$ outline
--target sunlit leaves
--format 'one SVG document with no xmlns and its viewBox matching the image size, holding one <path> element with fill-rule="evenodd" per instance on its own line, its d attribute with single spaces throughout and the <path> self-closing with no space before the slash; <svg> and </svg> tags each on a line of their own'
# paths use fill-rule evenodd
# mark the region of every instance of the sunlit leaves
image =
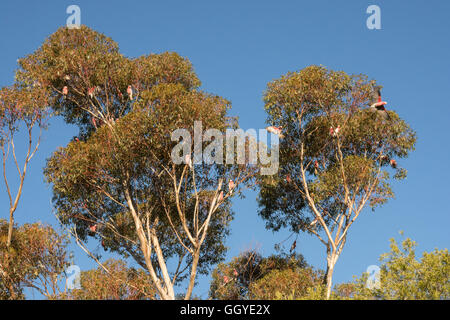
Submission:
<svg viewBox="0 0 450 320">
<path fill-rule="evenodd" d="M 73 33 L 65 28 L 59 29 L 33 54 L 21 60 L 17 77 L 37 79 L 46 86 L 52 95 L 52 108 L 63 116 L 67 122 L 77 124 L 81 133 L 65 147 L 58 149 L 49 159 L 44 173 L 54 192 L 54 201 L 58 216 L 64 225 L 74 227 L 80 239 L 94 238 L 101 242 L 103 249 L 114 251 L 126 257 L 130 256 L 142 267 L 148 269 L 148 260 L 155 262 L 156 272 L 160 271 L 154 250 L 149 258 L 142 251 L 142 234 L 138 239 L 137 219 L 146 227 L 156 231 L 164 260 L 179 260 L 180 265 L 189 266 L 192 262 L 191 252 L 199 245 L 191 245 L 193 240 L 198 242 L 200 232 L 189 238 L 187 230 L 206 230 L 202 224 L 208 216 L 219 180 L 224 185 L 231 179 L 242 183 L 233 194 L 240 194 L 240 187 L 248 183 L 242 181 L 248 172 L 246 165 L 195 164 L 191 169 L 182 164 L 177 166 L 172 162 L 171 151 L 178 142 L 170 139 L 174 129 L 186 129 L 194 139 L 194 121 L 202 121 L 203 130 L 213 128 L 222 132 L 236 125 L 226 112 L 232 106 L 226 99 L 199 90 L 200 82 L 189 60 L 171 52 L 128 58 L 120 54 L 116 42 L 84 26 Z M 200 252 L 197 273 L 205 273 L 211 264 L 219 262 L 223 257 L 225 250 L 223 243 L 233 214 L 230 207 L 230 197 L 226 196 L 208 223 L 208 231 Z M 190 274 L 188 268 L 182 267 L 180 274 L 175 271 L 177 284 Z M 176 190 L 173 180 L 182 186 Z M 67 95 L 60 90 L 67 86 Z M 190 170 L 195 170 L 195 180 Z M 209 142 L 203 141 L 203 149 Z M 187 250 L 186 245 L 195 248 Z M 200 218 L 201 224 L 195 223 Z M 190 145 L 192 151 L 194 141 Z"/>
<path fill-rule="evenodd" d="M 426 300 L 430 299 L 441 300 L 445 300 L 450 298 L 450 284 L 449 280 L 450 268 L 450 255 L 447 249 L 440 250 L 436 249 L 431 252 L 424 252 L 421 258 L 417 257 L 416 250 L 417 243 L 408 238 L 399 245 L 393 238 L 390 242 L 390 252 L 380 255 L 380 261 L 382 264 L 380 267 L 380 284 L 375 288 L 370 288 L 367 286 L 368 274 L 364 274 L 349 285 L 351 286 L 349 297 L 355 299 L 414 300 Z M 337 297 L 342 299 L 342 294 Z"/>
<path fill-rule="evenodd" d="M 416 139 L 415 132 L 393 111 L 389 111 L 390 119 L 386 120 L 374 113 L 368 111 L 376 83 L 363 75 L 348 75 L 341 71 L 333 71 L 321 66 L 309 66 L 297 72 L 291 72 L 269 83 L 264 98 L 269 124 L 282 126 L 285 138 L 280 141 L 280 169 L 278 175 L 263 180 L 259 201 L 261 209 L 260 213 L 267 221 L 267 226 L 275 230 L 282 226 L 289 226 L 294 230 L 302 229 L 302 225 L 311 221 L 305 214 L 313 209 L 300 199 L 306 199 L 304 181 L 308 186 L 310 195 L 324 216 L 345 213 L 350 203 L 367 203 L 374 207 L 384 203 L 393 196 L 389 178 L 404 179 L 407 173 L 399 159 L 404 158 L 413 150 Z M 390 159 L 399 161 L 399 165 L 395 168 L 391 166 Z M 328 222 L 332 223 L 335 221 L 324 218 Z M 338 128 L 338 134 L 331 134 Z M 306 174 L 302 177 L 302 169 Z"/>
<path fill-rule="evenodd" d="M 149 276 L 142 270 L 127 267 L 126 263 L 121 260 L 110 259 L 105 262 L 102 267 L 95 269 L 81 272 L 81 288 L 73 290 L 57 297 L 60 299 L 89 300 L 151 300 L 155 299 L 155 290 L 152 286 Z"/>
<path fill-rule="evenodd" d="M 5 220 L 0 220 L 0 299 L 19 298 L 24 298 L 23 291 L 25 287 L 38 289 L 43 294 L 50 298 L 59 292 L 58 283 L 64 273 L 65 268 L 69 265 L 67 250 L 68 238 L 63 234 L 58 234 L 53 228 L 39 223 L 27 224 L 15 228 L 10 249 L 6 248 L 6 241 L 8 225 Z"/>
<path fill-rule="evenodd" d="M 272 296 L 268 298 L 266 287 L 271 283 L 271 289 L 279 289 L 288 282 L 303 276 L 307 275 L 308 279 L 312 279 L 311 276 L 319 275 L 319 273 L 311 269 L 307 264 L 302 255 L 298 254 L 294 255 L 281 254 L 264 257 L 255 250 L 249 250 L 232 259 L 229 263 L 223 263 L 219 264 L 212 274 L 213 279 L 210 285 L 210 297 L 214 299 L 227 300 L 269 299 L 273 299 L 276 290 L 271 291 Z M 279 282 L 271 282 L 281 274 L 284 283 Z M 310 284 L 297 282 L 297 288 L 302 287 L 306 288 Z"/>
</svg>

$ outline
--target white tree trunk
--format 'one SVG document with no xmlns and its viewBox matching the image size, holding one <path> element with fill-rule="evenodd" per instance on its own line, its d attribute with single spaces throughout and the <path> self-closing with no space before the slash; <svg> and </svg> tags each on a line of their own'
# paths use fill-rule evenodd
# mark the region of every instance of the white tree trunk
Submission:
<svg viewBox="0 0 450 320">
<path fill-rule="evenodd" d="M 327 254 L 327 264 L 326 283 L 326 297 L 327 301 L 330 298 L 332 289 L 332 279 L 335 265 L 339 256 L 338 256 L 336 252 L 332 252 Z"/>
</svg>

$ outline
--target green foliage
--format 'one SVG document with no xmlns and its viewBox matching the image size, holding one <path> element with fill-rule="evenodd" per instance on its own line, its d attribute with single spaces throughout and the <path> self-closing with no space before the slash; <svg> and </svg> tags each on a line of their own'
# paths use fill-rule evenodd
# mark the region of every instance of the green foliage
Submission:
<svg viewBox="0 0 450 320">
<path fill-rule="evenodd" d="M 302 296 L 297 300 L 325 300 L 326 298 L 326 286 L 323 284 L 316 284 L 315 286 L 307 288 L 306 293 L 306 294 Z M 334 299 L 333 295 L 330 299 Z"/>
<path fill-rule="evenodd" d="M 20 124 L 24 124 L 29 131 L 35 126 L 44 128 L 46 127 L 46 123 L 48 100 L 48 92 L 43 88 L 31 85 L 17 83 L 12 86 L 1 88 L 0 93 L 0 146 L 3 146 L 6 141 L 6 144 L 17 131 Z"/>
<path fill-rule="evenodd" d="M 349 289 L 346 295 L 342 294 L 342 290 L 336 295 L 340 298 L 366 299 L 401 300 L 448 300 L 450 297 L 450 256 L 448 249 L 440 250 L 436 249 L 432 252 L 424 252 L 421 259 L 417 259 L 415 249 L 417 244 L 409 238 L 402 241 L 401 248 L 394 239 L 391 239 L 390 252 L 381 255 L 380 260 L 382 264 L 380 268 L 380 281 L 378 285 L 371 288 L 367 286 L 368 274 L 364 274 L 353 282 L 346 285 Z"/>
<path fill-rule="evenodd" d="M 170 154 L 178 141 L 171 141 L 171 133 L 176 129 L 187 129 L 193 138 L 194 121 L 202 121 L 203 129 L 214 128 L 223 132 L 228 128 L 236 128 L 236 123 L 226 115 L 231 103 L 225 99 L 199 90 L 200 82 L 189 61 L 175 53 L 153 54 L 136 58 L 127 58 L 120 53 L 118 46 L 113 40 L 82 25 L 77 31 L 62 27 L 49 37 L 39 49 L 20 60 L 16 77 L 19 81 L 35 83 L 49 92 L 49 104 L 55 113 L 62 115 L 67 123 L 76 124 L 80 130 L 79 136 L 66 146 L 58 149 L 48 160 L 44 173 L 48 183 L 52 184 L 57 217 L 82 240 L 93 238 L 101 242 L 104 249 L 132 258 L 142 267 L 148 269 L 151 263 L 156 266 L 155 273 L 159 274 L 162 261 L 156 253 L 161 252 L 165 262 L 174 259 L 174 265 L 180 264 L 171 273 L 175 280 L 169 285 L 178 284 L 189 275 L 189 268 L 183 267 L 193 264 L 194 251 L 199 258 L 197 272 L 206 274 L 212 264 L 222 261 L 225 251 L 223 242 L 233 215 L 230 204 L 230 197 L 226 196 L 208 222 L 207 236 L 201 246 L 191 244 L 199 241 L 203 222 L 207 219 L 219 181 L 234 180 L 238 186 L 232 195 L 240 194 L 240 187 L 248 185 L 246 178 L 251 169 L 244 165 L 194 165 L 195 181 L 187 165 L 174 165 Z M 143 242 L 151 243 L 155 248 L 150 254 Z M 150 239 L 150 228 L 158 238 L 158 243 Z M 187 230 L 194 230 L 192 237 Z M 203 148 L 210 142 L 204 141 Z M 193 151 L 193 141 L 190 146 Z"/>
<path fill-rule="evenodd" d="M 266 227 L 275 231 L 286 227 L 297 234 L 301 231 L 313 234 L 326 246 L 327 256 L 327 298 L 330 298 L 334 267 L 345 246 L 349 229 L 367 204 L 373 210 L 395 196 L 390 185 L 392 171 L 394 179 L 404 179 L 407 171 L 399 166 L 395 158 L 405 158 L 414 148 L 416 140 L 415 132 L 393 111 L 383 115 L 366 106 L 373 104 L 374 93 L 379 87 L 375 81 L 369 81 L 365 75 L 348 75 L 344 72 L 331 71 L 321 66 L 310 66 L 298 72 L 291 72 L 269 83 L 264 96 L 265 108 L 268 115 L 267 123 L 283 128 L 283 137 L 280 143 L 279 167 L 278 174 L 270 177 L 260 177 L 259 214 L 266 222 Z"/>
<path fill-rule="evenodd" d="M 19 69 L 15 75 L 19 82 L 31 82 L 49 90 L 51 94 L 49 104 L 58 114 L 62 114 L 67 122 L 76 124 L 80 127 L 83 138 L 93 130 L 91 116 L 104 120 L 109 119 L 117 119 L 131 110 L 132 103 L 125 92 L 130 84 L 137 95 L 160 84 L 179 83 L 187 90 L 195 89 L 200 86 L 200 82 L 195 74 L 189 61 L 174 53 L 152 54 L 132 59 L 127 58 L 120 54 L 118 45 L 112 39 L 85 26 L 77 29 L 60 28 L 46 40 L 40 48 L 33 53 L 19 60 Z M 95 88 L 95 96 L 91 98 L 88 93 L 90 88 Z M 65 85 L 68 89 L 68 94 L 64 96 L 63 91 Z"/>
<path fill-rule="evenodd" d="M 416 139 L 415 134 L 403 120 L 393 111 L 389 111 L 390 120 L 383 120 L 375 114 L 367 111 L 376 83 L 368 80 L 365 75 L 347 75 L 346 73 L 329 70 L 321 66 L 310 66 L 298 72 L 291 72 L 269 83 L 264 98 L 269 124 L 283 127 L 284 138 L 280 142 L 280 169 L 277 176 L 263 178 L 259 198 L 260 214 L 266 221 L 267 227 L 276 231 L 282 227 L 288 227 L 295 232 L 302 230 L 307 231 L 307 225 L 313 220 L 307 215 L 312 213 L 311 205 L 306 201 L 304 181 L 308 184 L 311 197 L 317 208 L 322 208 L 327 225 L 332 225 L 336 216 L 345 212 L 351 199 L 356 203 L 368 196 L 367 201 L 373 208 L 384 203 L 393 196 L 390 184 L 391 169 L 389 169 L 389 159 L 406 157 L 413 150 Z M 406 170 L 398 166 L 394 171 L 394 178 L 402 179 L 406 177 Z M 337 128 L 340 125 L 339 136 L 334 138 L 330 135 L 330 127 Z M 305 178 L 301 173 L 305 170 Z M 289 175 L 290 182 L 286 179 Z"/>
<path fill-rule="evenodd" d="M 320 281 L 321 273 L 314 270 L 308 266 L 302 255 L 284 255 L 286 254 L 273 255 L 264 258 L 259 253 L 254 250 L 250 250 L 235 257 L 228 263 L 220 263 L 211 275 L 213 279 L 210 285 L 210 295 L 211 299 L 230 300 L 267 299 L 276 299 L 276 293 L 277 291 L 284 296 L 294 291 L 296 296 L 302 293 L 311 282 Z"/>
<path fill-rule="evenodd" d="M 250 295 L 252 299 L 261 300 L 290 300 L 299 299 L 309 294 L 311 288 L 312 288 L 323 283 L 323 273 L 315 271 L 312 267 L 306 267 L 305 268 L 301 268 L 278 270 L 273 270 L 271 271 L 261 279 L 252 284 L 250 288 Z"/>
<path fill-rule="evenodd" d="M 81 272 L 81 289 L 74 289 L 59 296 L 58 299 L 83 300 L 132 300 L 155 299 L 155 290 L 152 286 L 150 277 L 143 270 L 139 270 L 132 268 L 128 268 L 125 261 L 110 259 L 96 269 Z"/>
<path fill-rule="evenodd" d="M 68 244 L 68 238 L 64 235 L 60 235 L 51 227 L 39 223 L 27 224 L 19 227 L 15 227 L 10 248 L 6 248 L 6 242 L 8 230 L 8 223 L 4 220 L 0 218 L 0 299 L 25 299 L 23 289 L 27 287 L 38 290 L 42 294 L 49 298 L 58 293 L 58 282 L 60 279 L 69 263 L 66 249 Z"/>
</svg>

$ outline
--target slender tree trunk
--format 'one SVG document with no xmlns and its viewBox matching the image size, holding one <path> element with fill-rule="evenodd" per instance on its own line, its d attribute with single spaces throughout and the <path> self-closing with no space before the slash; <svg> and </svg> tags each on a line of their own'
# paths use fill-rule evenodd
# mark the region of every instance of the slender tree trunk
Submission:
<svg viewBox="0 0 450 320">
<path fill-rule="evenodd" d="M 175 300 L 174 286 L 172 282 L 171 281 L 169 273 L 164 258 L 163 253 L 160 247 L 158 239 L 156 235 L 156 231 L 152 230 L 150 233 L 151 240 L 149 241 L 148 245 L 152 245 L 153 244 L 157 258 L 158 262 L 166 289 L 167 293 L 167 298 L 164 299 L 166 300 Z M 149 256 L 149 261 L 151 261 L 150 257 Z"/>
<path fill-rule="evenodd" d="M 338 256 L 336 252 L 332 251 L 327 254 L 327 262 L 326 283 L 326 300 L 330 299 L 332 288 L 332 279 L 335 265 L 339 256 Z"/>
<path fill-rule="evenodd" d="M 196 250 L 195 250 L 192 264 L 191 271 L 190 280 L 189 284 L 188 289 L 185 296 L 185 300 L 189 300 L 191 296 L 195 282 L 195 278 L 196 276 L 198 263 L 200 254 L 200 250 L 198 249 Z"/>
<path fill-rule="evenodd" d="M 6 246 L 6 252 L 5 257 L 7 268 L 9 268 L 10 259 L 9 258 L 9 252 L 11 244 L 12 238 L 13 229 L 14 221 L 14 211 L 11 207 L 10 212 L 7 241 Z M 10 293 L 10 299 L 15 301 L 16 297 L 15 290 L 13 285 L 11 281 L 8 281 L 9 285 Z"/>
<path fill-rule="evenodd" d="M 136 231 L 140 244 L 141 251 L 143 254 L 146 265 L 153 282 L 155 285 L 158 293 L 163 300 L 174 300 L 174 296 L 173 298 L 168 291 L 169 288 L 164 288 L 160 283 L 152 264 L 150 253 L 151 245 L 152 247 L 151 239 L 146 236 L 141 222 L 136 211 L 126 182 L 123 182 L 124 192 L 125 198 L 126 200 L 135 224 Z"/>
<path fill-rule="evenodd" d="M 27 159 L 24 166 L 22 174 L 20 176 L 20 182 L 18 190 L 15 199 L 13 203 L 11 203 L 10 212 L 8 231 L 7 246 L 8 250 L 11 244 L 13 230 L 14 220 L 14 214 L 18 206 L 19 201 L 21 197 L 27 168 L 27 165 L 29 160 L 27 154 Z M 9 187 L 7 184 L 8 192 L 9 194 Z"/>
<path fill-rule="evenodd" d="M 6 246 L 8 250 L 9 249 L 11 244 L 12 238 L 13 229 L 14 221 L 14 212 L 12 208 L 10 210 L 9 220 L 8 233 Z"/>
</svg>

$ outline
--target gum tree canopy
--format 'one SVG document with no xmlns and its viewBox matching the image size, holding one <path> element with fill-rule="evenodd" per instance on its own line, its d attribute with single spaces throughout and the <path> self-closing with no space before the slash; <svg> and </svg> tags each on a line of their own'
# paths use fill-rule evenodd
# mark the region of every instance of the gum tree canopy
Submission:
<svg viewBox="0 0 450 320">
<path fill-rule="evenodd" d="M 53 185 L 54 202 L 60 222 L 70 227 L 82 247 L 97 261 L 96 256 L 89 251 L 84 243 L 89 238 L 95 239 L 107 250 L 131 257 L 148 273 L 160 299 L 175 299 L 174 287 L 187 278 L 186 300 L 190 298 L 197 272 L 206 273 L 212 265 L 222 260 L 225 252 L 223 241 L 228 232 L 228 224 L 232 217 L 229 197 L 239 193 L 240 188 L 250 182 L 251 171 L 248 165 L 175 165 L 171 158 L 171 151 L 178 141 L 171 141 L 171 133 L 176 129 L 185 128 L 193 135 L 194 120 L 202 121 L 203 128 L 214 128 L 222 131 L 236 125 L 226 114 L 231 104 L 223 98 L 200 91 L 200 83 L 189 61 L 175 53 L 152 54 L 131 59 L 120 54 L 116 43 L 109 38 L 84 26 L 79 29 L 60 28 L 34 53 L 20 60 L 21 69 L 17 77 L 30 78 L 51 91 L 51 107 L 68 122 L 79 126 L 81 134 L 65 147 L 58 149 L 48 160 L 45 172 L 48 182 Z M 225 187 L 230 179 L 236 184 L 234 192 Z"/>
<path fill-rule="evenodd" d="M 333 270 L 346 242 L 349 229 L 368 204 L 372 209 L 385 203 L 394 196 L 390 184 L 392 179 L 405 179 L 406 170 L 397 165 L 397 159 L 404 158 L 414 149 L 416 139 L 415 132 L 393 111 L 388 111 L 388 116 L 383 116 L 378 112 L 373 112 L 367 107 L 373 103 L 373 97 L 378 88 L 375 81 L 369 81 L 365 75 L 347 75 L 346 73 L 329 70 L 321 66 L 310 66 L 298 72 L 289 73 L 269 83 L 264 98 L 269 124 L 282 127 L 284 136 L 280 143 L 280 170 L 276 176 L 266 177 L 262 182 L 259 199 L 260 215 L 266 220 L 268 228 L 276 230 L 286 226 L 296 233 L 303 231 L 313 234 L 325 245 L 327 253 L 327 298 L 331 292 Z"/>
</svg>

